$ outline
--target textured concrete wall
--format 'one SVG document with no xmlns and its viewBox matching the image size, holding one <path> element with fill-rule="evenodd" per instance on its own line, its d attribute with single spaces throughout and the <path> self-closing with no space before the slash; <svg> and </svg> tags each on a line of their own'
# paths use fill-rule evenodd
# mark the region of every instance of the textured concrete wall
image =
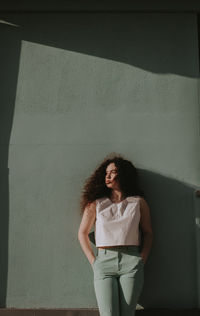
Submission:
<svg viewBox="0 0 200 316">
<path fill-rule="evenodd" d="M 1 102 L 1 187 L 3 208 L 1 228 L 1 304 L 10 307 L 46 307 L 50 308 L 67 307 L 96 307 L 92 270 L 77 241 L 77 231 L 80 223 L 79 196 L 84 181 L 107 154 L 114 151 L 133 161 L 140 170 L 141 178 L 152 212 L 153 225 L 156 237 L 150 258 L 145 268 L 146 281 L 140 302 L 145 307 L 187 308 L 196 307 L 198 294 L 197 283 L 195 221 L 193 195 L 194 187 L 200 185 L 198 94 L 198 52 L 196 14 L 135 14 L 131 13 L 49 14 L 5 14 L 0 17 L 4 22 L 1 26 L 1 50 L 0 54 L 2 87 Z"/>
</svg>

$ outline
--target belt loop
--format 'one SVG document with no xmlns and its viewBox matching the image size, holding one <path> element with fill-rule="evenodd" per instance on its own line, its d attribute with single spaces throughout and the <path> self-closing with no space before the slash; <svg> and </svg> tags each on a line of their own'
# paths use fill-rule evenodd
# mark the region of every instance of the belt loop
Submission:
<svg viewBox="0 0 200 316">
<path fill-rule="evenodd" d="M 107 252 L 107 251 L 104 247 L 104 254 L 108 253 Z"/>
</svg>

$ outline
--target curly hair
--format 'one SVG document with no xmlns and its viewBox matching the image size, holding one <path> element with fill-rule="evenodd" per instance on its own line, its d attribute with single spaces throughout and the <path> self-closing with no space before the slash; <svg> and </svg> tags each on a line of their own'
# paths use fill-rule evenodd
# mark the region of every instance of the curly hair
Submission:
<svg viewBox="0 0 200 316">
<path fill-rule="evenodd" d="M 107 187 L 105 183 L 105 176 L 107 167 L 110 163 L 114 163 L 117 169 L 118 173 L 117 178 L 119 181 L 120 187 L 122 192 L 125 197 L 138 195 L 144 197 L 144 191 L 140 189 L 139 184 L 139 180 L 138 173 L 136 167 L 132 163 L 132 162 L 123 158 L 122 155 L 116 155 L 109 157 L 110 155 L 103 159 L 103 161 L 96 169 L 90 177 L 86 179 L 82 192 L 81 197 L 80 205 L 81 209 L 81 213 L 83 213 L 86 206 L 94 201 L 99 198 L 106 197 L 110 197 L 112 189 Z"/>
</svg>

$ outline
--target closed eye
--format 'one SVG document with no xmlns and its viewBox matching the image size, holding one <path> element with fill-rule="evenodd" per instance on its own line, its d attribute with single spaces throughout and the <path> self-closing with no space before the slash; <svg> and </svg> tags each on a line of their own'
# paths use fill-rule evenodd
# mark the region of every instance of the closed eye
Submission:
<svg viewBox="0 0 200 316">
<path fill-rule="evenodd" d="M 114 170 L 112 171 L 110 172 L 112 173 L 116 173 L 118 172 Z M 109 172 L 106 172 L 107 175 Z"/>
</svg>

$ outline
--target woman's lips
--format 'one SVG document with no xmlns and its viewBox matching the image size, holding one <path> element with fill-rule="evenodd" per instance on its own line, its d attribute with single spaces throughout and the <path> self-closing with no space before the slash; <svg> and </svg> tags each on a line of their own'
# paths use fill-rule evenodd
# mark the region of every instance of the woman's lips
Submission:
<svg viewBox="0 0 200 316">
<path fill-rule="evenodd" d="M 111 183 L 111 181 L 106 181 L 106 185 L 107 184 Z"/>
</svg>

